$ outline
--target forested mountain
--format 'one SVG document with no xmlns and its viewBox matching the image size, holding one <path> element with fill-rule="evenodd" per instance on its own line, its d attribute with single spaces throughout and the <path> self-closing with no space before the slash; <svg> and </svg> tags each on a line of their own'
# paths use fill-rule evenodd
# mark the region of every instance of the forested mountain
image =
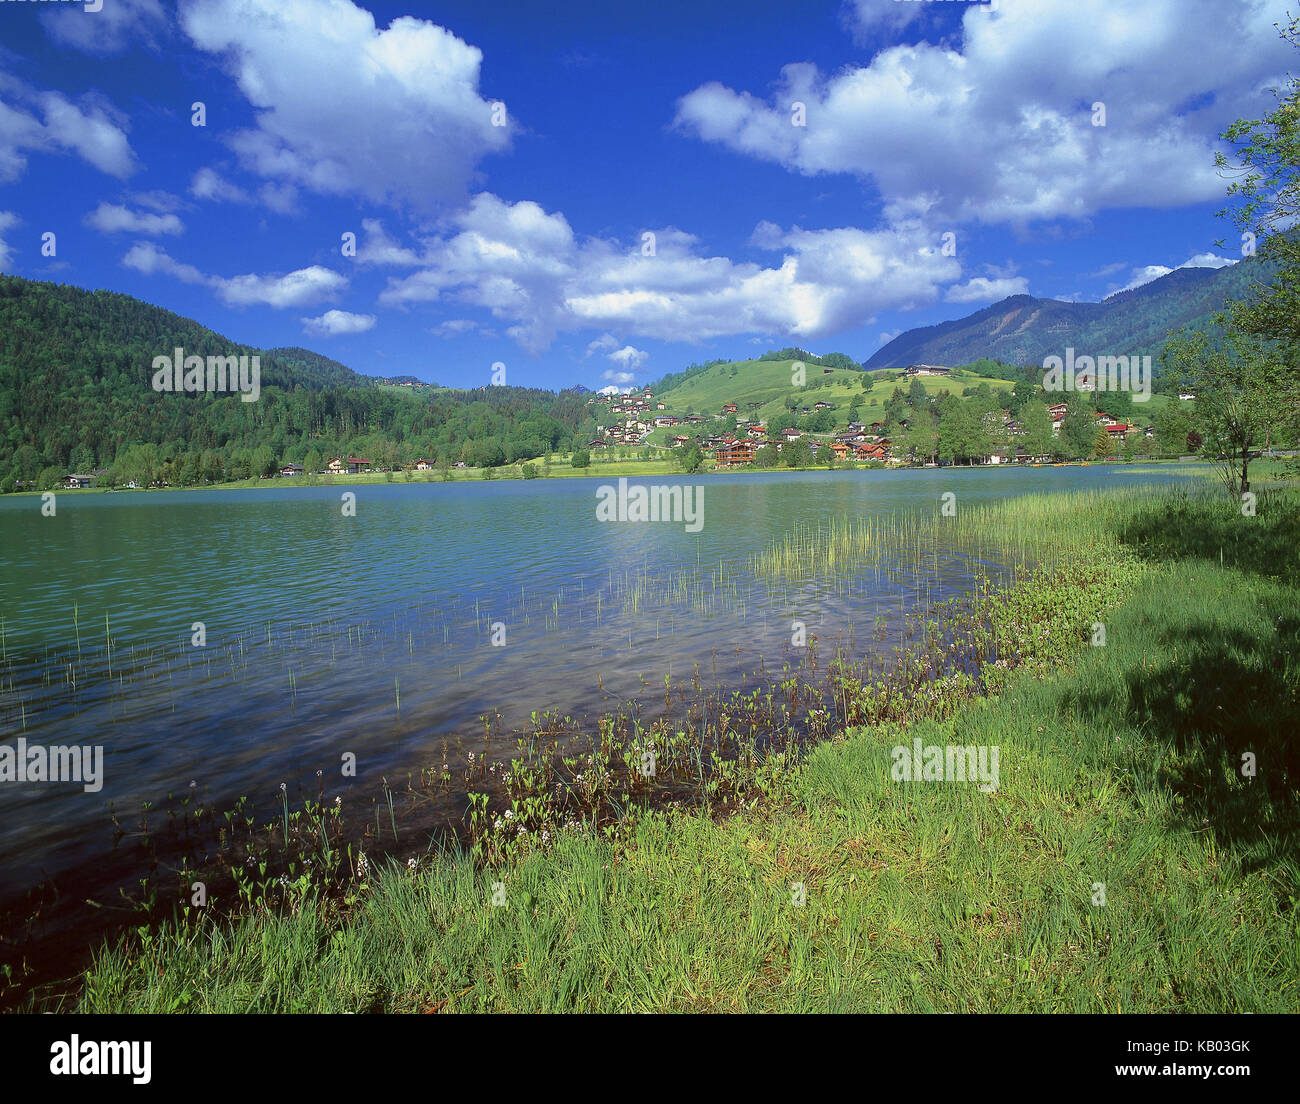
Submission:
<svg viewBox="0 0 1300 1104">
<path fill-rule="evenodd" d="M 1181 268 L 1138 288 L 1115 294 L 1099 303 L 1074 303 L 1023 295 L 1011 297 L 962 319 L 907 331 L 884 346 L 865 363 L 867 368 L 903 367 L 916 363 L 960 366 L 985 356 L 1016 365 L 1039 364 L 1049 355 L 1063 356 L 1067 346 L 1082 355 L 1152 355 L 1154 370 L 1159 371 L 1158 355 L 1169 331 L 1184 328 L 1199 330 L 1213 326 L 1213 316 L 1230 300 L 1250 299 L 1254 287 L 1271 279 L 1274 269 L 1252 258 L 1222 269 Z"/>
<path fill-rule="evenodd" d="M 493 466 L 568 448 L 575 436 L 586 439 L 595 424 L 578 394 L 509 387 L 464 391 L 441 388 L 400 393 L 304 348 L 261 350 L 231 341 L 194 321 L 125 295 L 0 275 L 0 486 L 53 481 L 68 471 L 111 470 L 109 479 L 193 483 L 259 475 L 286 462 L 306 463 L 311 456 L 358 454 L 386 467 L 415 457 Z M 238 394 L 168 394 L 152 390 L 152 360 L 179 347 L 188 355 L 260 355 L 261 393 L 257 402 L 242 402 Z"/>
</svg>

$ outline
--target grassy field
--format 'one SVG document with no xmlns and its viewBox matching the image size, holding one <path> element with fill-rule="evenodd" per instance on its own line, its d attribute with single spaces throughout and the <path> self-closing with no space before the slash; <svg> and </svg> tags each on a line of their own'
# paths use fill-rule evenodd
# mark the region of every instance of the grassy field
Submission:
<svg viewBox="0 0 1300 1104">
<path fill-rule="evenodd" d="M 987 607 L 1000 661 L 986 667 L 986 690 L 951 709 L 839 732 L 796 764 L 784 756 L 756 766 L 738 813 L 698 807 L 636 810 L 602 832 L 577 827 L 501 866 L 482 868 L 463 854 L 435 853 L 415 865 L 371 870 L 342 908 L 307 899 L 291 911 L 258 909 L 231 924 L 191 918 L 106 949 L 87 976 L 78 1007 L 88 1011 L 759 1011 L 1300 1012 L 1300 872 L 1297 868 L 1300 686 L 1300 497 L 1269 493 L 1250 520 L 1219 497 L 1137 491 L 1019 499 L 974 513 L 962 525 L 1004 534 L 1009 546 L 1046 553 L 1038 569 Z M 999 746 L 1001 779 L 994 793 L 969 784 L 893 782 L 890 749 L 919 738 L 927 743 Z M 1256 776 L 1242 777 L 1245 753 L 1255 755 Z"/>
</svg>

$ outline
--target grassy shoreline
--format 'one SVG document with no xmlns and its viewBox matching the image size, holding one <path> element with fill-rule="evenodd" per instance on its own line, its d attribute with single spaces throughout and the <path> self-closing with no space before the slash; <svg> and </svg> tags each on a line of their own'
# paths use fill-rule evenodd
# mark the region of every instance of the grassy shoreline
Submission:
<svg viewBox="0 0 1300 1104">
<path fill-rule="evenodd" d="M 1059 553 L 988 604 L 988 630 L 1000 660 L 985 666 L 985 694 L 954 696 L 948 708 L 871 712 L 871 688 L 845 679 L 845 693 L 875 721 L 849 724 L 802 756 L 756 753 L 726 814 L 709 802 L 663 809 L 630 805 L 615 824 L 575 827 L 485 865 L 466 852 L 438 852 L 411 866 L 374 866 L 343 906 L 306 896 L 287 908 L 255 908 L 230 922 L 191 917 L 126 939 L 99 955 L 74 1006 L 82 1011 L 616 1011 L 683 1010 L 1027 1011 L 1300 1011 L 1300 881 L 1295 724 L 1300 693 L 1300 575 L 1295 562 L 1300 513 L 1295 495 L 1265 495 L 1254 519 L 1213 497 L 1137 492 L 1023 498 L 972 515 L 970 527 L 1002 523 L 1011 540 Z M 889 748 L 921 737 L 926 743 L 1000 746 L 1003 777 L 993 794 L 965 785 L 891 782 Z M 1258 756 L 1258 776 L 1243 780 L 1237 762 L 1247 750 Z M 1089 646 L 1096 620 L 1105 625 L 1105 647 Z"/>
<path fill-rule="evenodd" d="M 58 495 L 149 494 L 163 492 L 315 487 L 345 487 L 357 485 L 404 485 L 525 480 L 519 463 L 491 469 L 471 468 L 454 470 L 446 480 L 440 472 L 411 472 L 408 480 L 403 472 L 348 474 L 312 477 L 275 477 L 162 488 L 119 488 L 97 487 L 54 490 Z M 545 476 L 540 472 L 540 461 L 532 461 L 539 469 L 534 484 L 556 479 L 662 476 L 685 478 L 675 455 L 661 459 L 593 460 L 587 468 L 571 468 L 567 462 L 555 464 Z M 708 461 L 698 475 L 736 476 L 796 472 L 911 470 L 998 471 L 1024 470 L 1027 465 L 960 465 L 946 469 L 926 469 L 920 464 L 890 466 L 861 463 L 814 464 L 801 468 L 764 468 L 756 466 L 716 469 Z M 1155 470 L 1184 470 L 1213 476 L 1214 470 L 1210 462 L 1159 458 L 1128 461 L 1116 460 L 1063 461 L 1059 466 L 1111 466 L 1138 474 Z M 1283 472 L 1285 460 L 1255 461 L 1260 467 Z M 24 489 L 2 497 L 38 497 L 45 492 Z"/>
</svg>

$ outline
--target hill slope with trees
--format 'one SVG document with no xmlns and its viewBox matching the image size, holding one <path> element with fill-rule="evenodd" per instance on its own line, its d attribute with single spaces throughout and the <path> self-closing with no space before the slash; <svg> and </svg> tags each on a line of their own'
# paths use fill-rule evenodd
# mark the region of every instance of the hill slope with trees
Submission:
<svg viewBox="0 0 1300 1104">
<path fill-rule="evenodd" d="M 194 321 L 126 295 L 4 276 L 0 278 L 0 485 L 10 490 L 17 486 L 54 486 L 68 471 L 108 470 L 106 482 L 194 484 L 263 475 L 291 461 L 312 467 L 334 455 L 355 454 L 387 467 L 417 458 L 492 467 L 569 448 L 575 436 L 585 438 L 594 426 L 582 395 L 498 386 L 470 391 L 432 387 L 416 396 L 386 388 L 329 358 L 302 348 L 262 350 L 229 340 Z M 262 389 L 257 402 L 242 402 L 238 394 L 168 394 L 152 389 L 152 360 L 179 347 L 188 355 L 259 355 Z"/>
</svg>

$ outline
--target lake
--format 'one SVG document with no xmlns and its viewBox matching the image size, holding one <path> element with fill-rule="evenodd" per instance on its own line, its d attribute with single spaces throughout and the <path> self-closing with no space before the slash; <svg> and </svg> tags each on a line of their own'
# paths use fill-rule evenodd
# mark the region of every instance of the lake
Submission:
<svg viewBox="0 0 1300 1104">
<path fill-rule="evenodd" d="M 368 794 L 443 755 L 461 756 L 481 745 L 484 715 L 498 715 L 506 730 L 545 710 L 586 717 L 691 675 L 726 686 L 750 685 L 789 654 L 793 621 L 802 621 L 825 649 L 837 645 L 855 652 L 891 646 L 906 612 L 964 591 L 978 565 L 942 547 L 865 579 L 780 586 L 753 577 L 749 559 L 797 527 L 845 517 L 937 508 L 943 491 L 971 504 L 1025 493 L 1185 480 L 1184 474 L 1092 467 L 752 473 L 685 478 L 671 473 L 629 481 L 704 487 L 703 525 L 597 521 L 597 488 L 616 477 L 500 482 L 425 483 L 58 495 L 56 517 L 43 517 L 36 496 L 0 499 L 0 614 L 3 618 L 2 743 L 103 745 L 103 790 L 91 794 L 75 783 L 0 784 L 1 896 L 77 868 L 91 869 L 112 843 L 109 804 L 130 821 L 145 801 L 160 807 L 195 781 L 204 800 L 227 806 L 244 793 L 269 813 L 281 784 L 315 794 L 319 769 L 327 798 L 359 789 Z M 356 756 L 356 778 L 339 773 L 344 754 Z M 344 516 L 343 491 L 356 495 L 355 516 Z"/>
</svg>

